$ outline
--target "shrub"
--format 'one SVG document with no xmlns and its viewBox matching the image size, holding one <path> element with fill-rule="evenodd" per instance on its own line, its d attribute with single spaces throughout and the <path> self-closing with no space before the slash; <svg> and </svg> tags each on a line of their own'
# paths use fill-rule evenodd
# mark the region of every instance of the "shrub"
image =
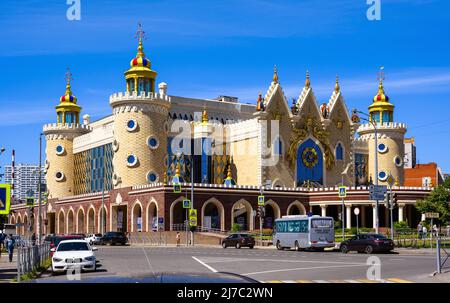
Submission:
<svg viewBox="0 0 450 303">
<path fill-rule="evenodd" d="M 237 232 L 241 231 L 241 225 L 236 223 L 235 222 L 232 226 L 232 227 L 231 231 L 233 232 Z"/>
</svg>

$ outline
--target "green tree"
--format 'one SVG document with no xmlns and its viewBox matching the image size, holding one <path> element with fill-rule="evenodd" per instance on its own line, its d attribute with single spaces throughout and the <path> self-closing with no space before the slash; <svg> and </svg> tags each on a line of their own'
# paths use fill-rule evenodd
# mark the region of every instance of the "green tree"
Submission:
<svg viewBox="0 0 450 303">
<path fill-rule="evenodd" d="M 444 187 L 448 189 L 450 189 L 450 177 L 447 177 L 444 182 L 443 184 L 443 188 Z"/>
<path fill-rule="evenodd" d="M 440 225 L 445 224 L 450 220 L 450 213 L 449 206 L 448 202 L 450 201 L 450 193 L 448 189 L 443 186 L 439 186 L 431 192 L 429 196 L 424 199 L 417 202 L 416 205 L 417 210 L 422 213 L 431 212 L 436 212 L 440 214 L 439 219 L 434 219 L 435 223 Z"/>
</svg>

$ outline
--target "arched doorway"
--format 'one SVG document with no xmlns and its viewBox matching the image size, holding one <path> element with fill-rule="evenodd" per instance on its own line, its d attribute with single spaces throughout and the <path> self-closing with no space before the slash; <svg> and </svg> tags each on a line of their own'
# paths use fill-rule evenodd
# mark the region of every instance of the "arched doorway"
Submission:
<svg viewBox="0 0 450 303">
<path fill-rule="evenodd" d="M 142 232 L 142 206 L 140 202 L 138 202 L 140 201 L 136 202 L 132 209 L 132 222 L 131 231 L 134 232 Z"/>
<path fill-rule="evenodd" d="M 289 205 L 287 209 L 287 215 L 306 215 L 306 210 L 303 204 L 298 201 L 295 201 Z"/>
<path fill-rule="evenodd" d="M 156 201 L 152 200 L 147 207 L 147 231 L 157 231 L 158 229 L 158 207 Z"/>
<path fill-rule="evenodd" d="M 65 223 L 64 214 L 63 210 L 61 210 L 58 215 L 58 234 L 64 234 L 65 232 Z"/>
<path fill-rule="evenodd" d="M 172 203 L 170 209 L 170 230 L 185 230 L 186 210 L 183 208 L 182 201 L 185 198 L 179 198 Z"/>
<path fill-rule="evenodd" d="M 72 209 L 70 209 L 67 216 L 67 233 L 70 234 L 74 233 L 74 217 L 74 213 Z"/>
<path fill-rule="evenodd" d="M 22 220 L 20 213 L 17 218 L 16 229 L 16 234 L 20 235 L 22 231 L 22 226 L 21 228 Z"/>
<path fill-rule="evenodd" d="M 308 139 L 300 145 L 297 151 L 297 181 L 296 185 L 302 187 L 307 181 L 314 183 L 323 184 L 323 154 L 320 148 L 312 139 Z"/>
<path fill-rule="evenodd" d="M 90 207 L 88 211 L 87 220 L 87 230 L 88 234 L 94 234 L 95 232 L 95 211 L 93 207 Z"/>
<path fill-rule="evenodd" d="M 23 222 L 24 221 L 23 229 L 22 231 L 22 235 L 26 235 L 29 231 L 29 227 L 28 216 L 26 213 L 24 216 Z"/>
<path fill-rule="evenodd" d="M 214 198 L 205 202 L 202 207 L 202 227 L 207 230 L 225 230 L 223 214 L 224 216 L 224 208 L 221 202 Z"/>
<path fill-rule="evenodd" d="M 253 230 L 253 213 L 252 215 L 253 210 L 250 203 L 247 201 L 243 199 L 241 199 L 233 205 L 231 212 L 231 216 L 232 222 L 231 227 L 233 230 L 233 225 L 237 224 L 238 225 L 239 225 L 240 230 Z"/>
<path fill-rule="evenodd" d="M 79 208 L 77 215 L 77 225 L 76 232 L 79 233 L 85 233 L 85 223 L 84 225 L 85 216 L 83 208 Z"/>
<path fill-rule="evenodd" d="M 266 203 L 265 208 L 265 215 L 263 223 L 263 228 L 265 228 L 272 229 L 275 219 L 280 218 L 280 210 L 278 204 L 271 200 L 270 200 Z"/>
</svg>

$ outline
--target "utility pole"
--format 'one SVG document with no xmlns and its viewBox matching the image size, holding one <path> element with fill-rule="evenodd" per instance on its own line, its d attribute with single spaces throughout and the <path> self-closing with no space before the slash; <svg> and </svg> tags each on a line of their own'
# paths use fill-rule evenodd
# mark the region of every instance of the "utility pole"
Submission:
<svg viewBox="0 0 450 303">
<path fill-rule="evenodd" d="M 105 224 L 104 219 L 105 219 L 104 215 L 105 197 L 105 183 L 106 171 L 105 167 L 106 157 L 106 145 L 103 145 L 103 153 L 102 178 L 102 204 L 100 213 L 101 215 L 101 234 L 104 235 L 105 233 Z"/>
<path fill-rule="evenodd" d="M 193 157 L 191 154 L 191 159 L 190 163 L 191 169 L 191 209 L 195 208 L 194 207 L 194 180 L 193 161 Z M 192 232 L 192 247 L 194 244 L 194 232 Z M 203 221 L 202 224 L 203 226 Z"/>
<path fill-rule="evenodd" d="M 38 243 L 42 245 L 42 210 L 41 212 L 42 198 L 41 186 L 42 180 L 42 139 L 43 133 L 40 133 L 39 138 L 39 172 L 38 183 L 39 181 L 38 188 L 38 238 Z"/>
<path fill-rule="evenodd" d="M 342 204 L 341 208 L 342 208 L 341 212 L 341 216 L 342 220 L 341 219 L 342 225 L 342 241 L 345 241 L 345 199 L 346 198 L 342 197 Z M 344 176 L 343 174 L 341 175 L 342 179 L 342 186 L 344 186 Z"/>
</svg>

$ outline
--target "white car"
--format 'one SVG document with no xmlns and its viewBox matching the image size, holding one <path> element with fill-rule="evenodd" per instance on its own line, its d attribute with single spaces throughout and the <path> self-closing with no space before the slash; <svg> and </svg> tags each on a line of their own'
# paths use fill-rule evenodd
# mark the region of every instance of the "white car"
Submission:
<svg viewBox="0 0 450 303">
<path fill-rule="evenodd" d="M 52 268 L 53 272 L 64 272 L 69 269 L 80 268 L 80 270 L 89 271 L 96 271 L 96 258 L 94 252 L 98 249 L 92 246 L 84 240 L 65 240 L 60 242 L 57 248 L 51 248 L 54 253 L 52 257 Z"/>
<path fill-rule="evenodd" d="M 100 240 L 102 236 L 101 234 L 88 234 L 86 238 L 85 239 L 90 245 L 97 244 L 101 243 L 100 242 Z"/>
</svg>

